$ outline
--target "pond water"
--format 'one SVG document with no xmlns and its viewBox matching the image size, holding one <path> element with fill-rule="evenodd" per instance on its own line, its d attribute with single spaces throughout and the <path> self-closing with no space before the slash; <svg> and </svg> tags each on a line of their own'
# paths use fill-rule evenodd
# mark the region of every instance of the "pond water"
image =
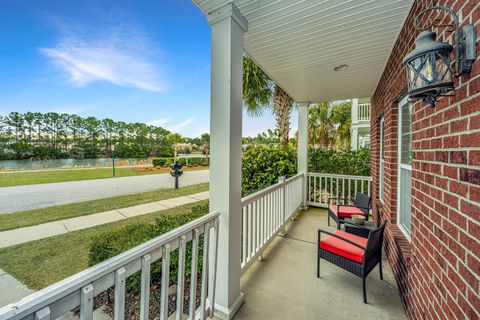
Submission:
<svg viewBox="0 0 480 320">
<path fill-rule="evenodd" d="M 112 158 L 89 158 L 87 159 L 64 159 L 42 160 L 10 160 L 0 161 L 0 169 L 7 170 L 21 170 L 51 168 L 69 168 L 92 167 L 112 167 Z M 133 158 L 115 158 L 115 165 L 120 167 L 123 166 L 139 166 L 152 165 L 152 158 L 145 158 L 141 159 Z"/>
</svg>

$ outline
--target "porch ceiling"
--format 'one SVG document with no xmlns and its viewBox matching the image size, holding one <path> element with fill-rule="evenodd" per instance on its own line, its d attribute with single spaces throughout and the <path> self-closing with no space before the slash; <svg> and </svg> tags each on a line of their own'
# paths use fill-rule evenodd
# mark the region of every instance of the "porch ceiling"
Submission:
<svg viewBox="0 0 480 320">
<path fill-rule="evenodd" d="M 245 51 L 286 91 L 298 102 L 316 102 L 340 99 L 371 96 L 408 13 L 413 0 L 236 0 L 232 1 L 248 21 L 249 26 L 245 36 Z M 192 0 L 206 15 L 233 0 Z M 346 71 L 335 72 L 332 68 L 344 64 L 349 66 Z"/>
</svg>

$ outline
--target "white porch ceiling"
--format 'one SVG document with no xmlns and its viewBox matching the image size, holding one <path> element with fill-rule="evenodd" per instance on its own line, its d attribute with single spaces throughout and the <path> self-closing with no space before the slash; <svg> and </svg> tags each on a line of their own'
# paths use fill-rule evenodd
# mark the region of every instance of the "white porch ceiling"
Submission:
<svg viewBox="0 0 480 320">
<path fill-rule="evenodd" d="M 234 0 L 233 2 L 248 21 L 248 30 L 245 35 L 245 51 L 286 91 L 298 102 L 317 102 L 360 97 L 368 97 L 372 95 L 378 81 L 412 4 L 413 0 Z M 232 0 L 192 0 L 206 15 Z M 349 66 L 346 71 L 336 72 L 332 68 L 344 64 Z"/>
</svg>

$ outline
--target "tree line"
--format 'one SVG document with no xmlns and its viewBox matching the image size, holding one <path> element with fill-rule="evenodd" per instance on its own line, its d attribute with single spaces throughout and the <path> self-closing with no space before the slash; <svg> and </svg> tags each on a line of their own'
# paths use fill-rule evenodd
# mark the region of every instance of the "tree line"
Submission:
<svg viewBox="0 0 480 320">
<path fill-rule="evenodd" d="M 5 116 L 0 116 L 0 159 L 8 160 L 15 159 L 46 159 L 110 157 L 112 152 L 112 145 L 115 145 L 115 155 L 124 158 L 140 158 L 154 156 L 173 156 L 173 144 L 185 139 L 177 134 L 172 134 L 166 129 L 141 123 L 130 123 L 115 121 L 111 119 L 98 119 L 94 117 L 83 118 L 77 115 L 52 112 L 45 113 L 35 112 L 12 112 Z"/>
</svg>

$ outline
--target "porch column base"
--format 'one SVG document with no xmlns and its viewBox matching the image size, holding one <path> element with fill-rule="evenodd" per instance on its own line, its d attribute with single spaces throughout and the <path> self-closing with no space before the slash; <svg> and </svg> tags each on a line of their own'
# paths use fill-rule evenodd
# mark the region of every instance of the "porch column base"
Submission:
<svg viewBox="0 0 480 320">
<path fill-rule="evenodd" d="M 228 309 L 220 305 L 216 304 L 215 305 L 215 316 L 223 320 L 229 320 L 233 319 L 233 318 L 240 308 L 244 302 L 244 295 L 241 291 L 236 299 L 233 302 L 229 307 Z"/>
</svg>

